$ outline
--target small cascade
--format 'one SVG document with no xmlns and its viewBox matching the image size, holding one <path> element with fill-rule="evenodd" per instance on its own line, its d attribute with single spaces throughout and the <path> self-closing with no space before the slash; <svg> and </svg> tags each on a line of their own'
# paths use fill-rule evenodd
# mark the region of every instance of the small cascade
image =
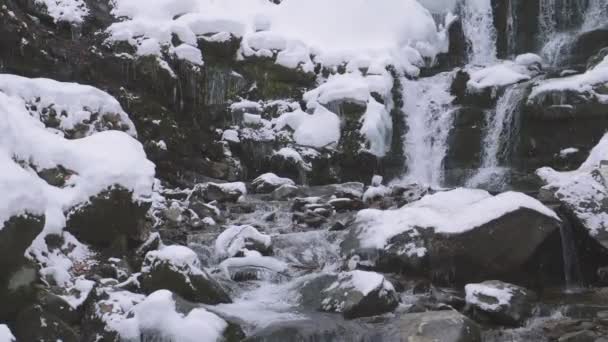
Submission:
<svg viewBox="0 0 608 342">
<path fill-rule="evenodd" d="M 539 43 L 541 47 L 541 55 L 552 65 L 559 65 L 564 62 L 577 36 L 584 32 L 592 30 L 606 24 L 608 17 L 608 3 L 604 0 L 590 0 L 586 1 L 574 0 L 540 0 L 539 5 Z"/>
<path fill-rule="evenodd" d="M 403 92 L 404 104 L 403 111 L 406 116 L 406 123 L 408 130 L 404 138 L 407 170 L 405 180 L 436 186 L 441 186 L 443 179 L 443 164 L 448 148 L 448 137 L 453 125 L 455 107 L 451 104 L 454 98 L 450 93 L 449 89 L 453 78 L 453 72 L 439 74 L 435 76 L 414 81 L 410 80 L 403 80 Z"/>
<path fill-rule="evenodd" d="M 577 251 L 574 239 L 574 234 L 571 225 L 566 222 L 560 226 L 560 233 L 562 244 L 562 251 L 564 267 L 564 278 L 567 292 L 575 292 L 581 289 L 582 285 L 582 272 L 580 268 Z"/>
<path fill-rule="evenodd" d="M 469 62 L 473 64 L 483 65 L 488 64 L 496 60 L 497 53 L 496 42 L 497 33 L 494 24 L 492 5 L 491 0 L 464 0 L 460 8 L 463 21 L 463 28 L 465 35 L 472 45 L 469 55 Z"/>
<path fill-rule="evenodd" d="M 506 181 L 506 175 L 509 169 L 506 166 L 511 149 L 516 129 L 515 120 L 515 114 L 519 109 L 522 103 L 526 93 L 526 84 L 518 84 L 508 88 L 498 101 L 495 110 L 486 111 L 486 132 L 483 143 L 482 165 L 475 175 L 467 182 L 467 186 L 474 187 L 481 187 L 493 190 L 504 190 Z"/>
</svg>

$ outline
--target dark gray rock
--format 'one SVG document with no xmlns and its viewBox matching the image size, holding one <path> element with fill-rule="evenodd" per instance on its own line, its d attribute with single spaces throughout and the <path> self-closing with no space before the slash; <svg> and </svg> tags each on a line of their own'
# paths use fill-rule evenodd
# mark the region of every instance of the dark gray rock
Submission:
<svg viewBox="0 0 608 342">
<path fill-rule="evenodd" d="M 40 306 L 32 306 L 17 314 L 14 333 L 18 341 L 54 341 L 77 342 L 81 339 L 71 327 L 55 316 L 46 312 Z"/>
<path fill-rule="evenodd" d="M 535 293 L 525 288 L 499 281 L 487 281 L 477 284 L 469 284 L 465 287 L 466 293 L 466 302 L 473 314 L 483 319 L 487 318 L 494 324 L 510 326 L 521 326 L 525 324 L 526 320 L 532 316 L 536 297 Z"/>
</svg>

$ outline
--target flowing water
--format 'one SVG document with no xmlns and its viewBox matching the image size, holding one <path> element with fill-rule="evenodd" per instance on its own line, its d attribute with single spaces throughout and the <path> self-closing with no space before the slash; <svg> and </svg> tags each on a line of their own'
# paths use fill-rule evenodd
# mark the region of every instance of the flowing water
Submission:
<svg viewBox="0 0 608 342">
<path fill-rule="evenodd" d="M 405 179 L 409 181 L 422 183 L 440 187 L 443 180 L 443 162 L 447 153 L 448 147 L 447 141 L 453 124 L 454 106 L 451 104 L 454 98 L 448 91 L 453 78 L 453 73 L 442 73 L 435 76 L 421 79 L 416 81 L 407 80 L 403 81 L 404 112 L 406 116 L 406 123 L 408 130 L 404 138 L 407 164 L 407 172 Z"/>
<path fill-rule="evenodd" d="M 467 186 L 476 187 L 482 187 L 494 190 L 502 190 L 506 187 L 508 168 L 508 157 L 512 149 L 512 144 L 515 139 L 515 132 L 517 127 L 515 123 L 516 113 L 520 108 L 526 93 L 526 84 L 520 84 L 509 87 L 498 100 L 495 110 L 490 110 L 486 111 L 486 129 L 483 142 L 482 161 L 482 165 L 475 175 L 467 182 Z"/>
<path fill-rule="evenodd" d="M 472 46 L 469 55 L 469 62 L 473 64 L 482 65 L 488 64 L 496 60 L 496 38 L 497 34 L 494 26 L 491 0 L 464 0 L 462 7 L 461 6 L 464 33 L 469 40 Z"/>
</svg>

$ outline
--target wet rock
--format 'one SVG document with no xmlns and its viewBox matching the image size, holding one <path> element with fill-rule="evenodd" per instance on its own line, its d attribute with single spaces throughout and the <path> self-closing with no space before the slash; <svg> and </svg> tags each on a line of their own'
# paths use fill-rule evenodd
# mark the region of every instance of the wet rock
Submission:
<svg viewBox="0 0 608 342">
<path fill-rule="evenodd" d="M 419 313 L 414 313 L 402 315 L 396 319 L 394 323 L 389 325 L 383 329 L 381 336 L 388 341 L 392 339 L 399 340 L 418 341 L 467 342 L 481 342 L 481 331 L 479 326 L 474 322 L 456 311 L 449 310 L 447 311 L 438 311 Z"/>
<path fill-rule="evenodd" d="M 579 331 L 566 334 L 560 337 L 557 341 L 560 342 L 596 342 L 598 337 L 601 337 L 594 332 L 589 330 L 582 330 L 584 331 Z"/>
<path fill-rule="evenodd" d="M 337 211 L 355 211 L 363 209 L 365 205 L 362 200 L 358 199 L 344 198 L 337 198 L 331 199 L 328 203 Z"/>
<path fill-rule="evenodd" d="M 320 290 L 320 298 L 317 299 L 320 305 L 316 309 L 329 312 L 338 312 L 343 314 L 345 318 L 352 319 L 352 318 L 373 316 L 389 312 L 396 308 L 399 302 L 398 296 L 392 284 L 380 274 L 372 272 L 358 271 L 340 273 L 338 276 L 322 276 L 306 285 L 302 292 L 307 293 L 315 292 L 319 295 L 315 290 Z"/>
<path fill-rule="evenodd" d="M 20 312 L 16 318 L 15 328 L 14 332 L 16 337 L 19 341 L 56 341 L 75 342 L 79 341 L 79 337 L 73 329 L 64 322 L 55 316 L 42 310 L 40 306 L 32 306 Z"/>
<path fill-rule="evenodd" d="M 90 199 L 88 203 L 74 209 L 68 214 L 66 229 L 73 234 L 80 240 L 102 248 L 109 247 L 119 241 L 141 243 L 147 239 L 149 232 L 149 227 L 146 221 L 146 214 L 151 204 L 134 201 L 132 193 L 120 187 L 116 187 L 105 191 Z"/>
<path fill-rule="evenodd" d="M 397 184 L 391 186 L 391 195 L 396 201 L 398 206 L 402 206 L 419 200 L 427 194 L 431 193 L 431 189 L 426 186 L 414 183 L 415 184 Z"/>
<path fill-rule="evenodd" d="M 495 324 L 511 326 L 522 326 L 532 315 L 536 295 L 531 291 L 521 287 L 499 281 L 487 281 L 477 284 L 469 284 L 465 286 L 466 296 L 466 302 L 476 315 L 486 316 Z"/>
<path fill-rule="evenodd" d="M 43 311 L 54 316 L 68 324 L 74 325 L 80 322 L 81 316 L 81 312 L 75 309 L 63 298 L 48 291 L 41 291 L 38 296 L 38 302 Z"/>
<path fill-rule="evenodd" d="M 0 279 L 0 301 L 2 304 L 0 307 L 0 321 L 13 320 L 19 311 L 37 302 L 37 295 L 39 291 L 38 286 L 40 282 L 38 272 L 36 266 L 29 262 L 24 261 L 20 268 L 3 273 Z"/>
<path fill-rule="evenodd" d="M 260 176 L 253 180 L 252 185 L 254 188 L 254 192 L 259 193 L 270 193 L 284 185 L 295 186 L 295 183 L 291 179 L 278 177 L 278 176 L 272 173 L 267 173 Z"/>
<path fill-rule="evenodd" d="M 227 303 L 231 302 L 230 298 L 223 288 L 208 274 L 200 268 L 200 263 L 196 254 L 191 250 L 185 247 L 179 246 L 168 246 L 158 251 L 154 251 L 148 252 L 144 261 L 142 268 L 141 283 L 143 288 L 149 293 L 162 289 L 166 289 L 176 293 L 185 299 L 190 301 L 211 304 Z"/>
</svg>

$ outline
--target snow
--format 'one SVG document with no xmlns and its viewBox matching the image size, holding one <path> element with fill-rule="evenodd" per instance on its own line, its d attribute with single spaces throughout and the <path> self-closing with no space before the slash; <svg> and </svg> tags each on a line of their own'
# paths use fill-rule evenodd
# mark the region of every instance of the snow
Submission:
<svg viewBox="0 0 608 342">
<path fill-rule="evenodd" d="M 409 69 L 415 72 L 423 57 L 434 58 L 437 53 L 446 51 L 448 43 L 445 30 L 437 27 L 430 13 L 415 0 L 387 0 L 372 6 L 365 0 L 335 0 L 329 3 L 323 0 L 290 0 L 277 4 L 264 0 L 189 0 L 177 2 L 170 0 L 158 0 L 153 7 L 145 0 L 114 0 L 113 15 L 127 19 L 109 26 L 110 41 L 126 41 L 138 47 L 143 44 L 156 45 L 155 49 L 148 47 L 144 51 L 161 51 L 160 46 L 170 45 L 172 34 L 177 35 L 185 44 L 196 45 L 197 37 L 212 34 L 220 34 L 223 41 L 229 34 L 242 38 L 241 56 L 272 57 L 276 51 L 276 63 L 291 68 L 300 67 L 306 71 L 312 71 L 315 62 L 328 66 L 337 66 L 346 61 L 356 60 L 362 66 L 375 67 L 395 64 L 403 70 Z"/>
<path fill-rule="evenodd" d="M 372 186 L 368 187 L 364 193 L 362 198 L 365 203 L 368 203 L 376 199 L 384 197 L 389 194 L 391 192 L 389 188 L 380 184 L 380 185 L 376 186 Z"/>
<path fill-rule="evenodd" d="M 287 126 L 294 130 L 294 139 L 297 144 L 317 148 L 321 148 L 338 142 L 340 138 L 340 120 L 338 116 L 320 105 L 315 108 L 313 115 L 308 114 L 300 110 L 283 114 L 276 120 L 275 130 L 280 130 Z"/>
<path fill-rule="evenodd" d="M 373 291 L 379 289 L 389 291 L 394 291 L 393 285 L 382 275 L 378 273 L 358 270 L 347 272 L 343 272 L 338 275 L 338 280 L 328 287 L 324 292 L 331 291 L 337 288 L 348 290 L 355 290 L 359 292 L 364 296 L 366 296 Z"/>
<path fill-rule="evenodd" d="M 228 129 L 229 130 L 225 130 L 222 135 L 222 140 L 235 143 L 240 143 L 240 139 L 239 138 L 238 133 L 236 130 Z"/>
<path fill-rule="evenodd" d="M 114 325 L 123 340 L 139 340 L 142 334 L 151 333 L 156 334 L 165 339 L 174 341 L 189 342 L 207 341 L 211 342 L 222 340 L 223 331 L 229 326 L 223 319 L 201 307 L 196 308 L 185 314 L 178 312 L 172 292 L 165 290 L 160 290 L 153 293 L 130 309 L 128 315 Z"/>
<path fill-rule="evenodd" d="M 158 250 L 148 252 L 145 257 L 146 266 L 142 267 L 142 272 L 148 272 L 150 268 L 158 264 L 166 263 L 174 270 L 188 274 L 204 275 L 201 269 L 200 261 L 196 253 L 188 247 L 177 245 L 173 245 L 169 246 L 164 246 Z"/>
<path fill-rule="evenodd" d="M 66 22 L 76 24 L 82 24 L 89 13 L 89 11 L 84 0 L 35 0 L 35 4 L 45 5 L 48 15 L 52 17 L 55 22 Z"/>
<path fill-rule="evenodd" d="M 95 282 L 90 280 L 88 280 L 81 276 L 75 280 L 73 287 L 67 289 L 67 292 L 71 294 L 69 295 L 60 296 L 74 309 L 78 309 L 84 302 L 89 296 L 89 294 L 93 289 Z"/>
<path fill-rule="evenodd" d="M 371 92 L 376 92 L 385 97 L 390 95 L 393 84 L 391 77 L 387 78 L 382 75 L 371 75 L 363 76 L 357 69 L 356 71 L 343 74 L 330 75 L 328 79 L 322 84 L 316 88 L 305 93 L 302 98 L 307 102 L 307 108 L 314 108 L 318 104 L 326 105 L 334 101 L 348 101 L 362 104 L 366 104 Z"/>
<path fill-rule="evenodd" d="M 500 87 L 528 80 L 531 78 L 530 71 L 527 66 L 508 61 L 507 61 L 474 71 L 470 73 L 470 79 L 467 85 L 470 89 L 479 91 L 491 87 Z"/>
<path fill-rule="evenodd" d="M 12 334 L 9 328 L 4 324 L 0 324 L 0 342 L 15 342 L 16 340 L 14 336 Z"/>
<path fill-rule="evenodd" d="M 562 158 L 564 158 L 572 154 L 578 153 L 579 151 L 579 149 L 578 148 L 570 147 L 568 148 L 563 149 L 559 152 L 559 156 Z"/>
<path fill-rule="evenodd" d="M 397 210 L 385 210 L 368 209 L 358 212 L 356 219 L 356 223 L 359 228 L 359 239 L 363 248 L 373 248 L 382 249 L 392 237 L 417 228 L 434 228 L 435 233 L 452 234 L 459 234 L 473 229 L 522 208 L 533 210 L 548 217 L 559 220 L 558 216 L 551 210 L 535 199 L 524 194 L 515 192 L 507 192 L 494 196 L 483 190 L 459 188 L 454 190 L 427 195 L 420 200 L 407 205 Z"/>
<path fill-rule="evenodd" d="M 368 104 L 365 112 L 362 118 L 362 125 L 360 131 L 365 138 L 369 145 L 368 151 L 372 154 L 378 157 L 384 157 L 389 152 L 392 138 L 392 119 L 389 110 L 383 105 L 377 102 L 371 95 L 368 100 Z"/>
<path fill-rule="evenodd" d="M 199 49 L 193 46 L 186 44 L 182 44 L 172 49 L 172 52 L 179 58 L 187 61 L 195 65 L 203 65 L 202 53 Z"/>
<path fill-rule="evenodd" d="M 233 257 L 246 248 L 249 242 L 252 242 L 268 248 L 271 244 L 271 236 L 261 233 L 253 227 L 248 225 L 243 226 L 230 226 L 217 237 L 215 244 L 215 252 L 220 258 Z"/>
<path fill-rule="evenodd" d="M 548 92 L 557 91 L 572 91 L 580 93 L 589 92 L 599 97 L 604 102 L 608 102 L 608 97 L 596 94 L 593 89 L 594 86 L 608 82 L 608 55 L 602 61 L 591 69 L 582 74 L 566 77 L 542 81 L 533 88 L 528 100 L 531 101 L 536 97 Z"/>
<path fill-rule="evenodd" d="M 485 311 L 495 312 L 501 310 L 501 307 L 508 306 L 513 295 L 512 291 L 509 287 L 501 288 L 484 284 L 466 284 L 465 289 L 466 295 L 465 299 L 467 303 L 478 307 Z M 488 297 L 496 299 L 496 303 L 487 303 L 486 301 L 478 299 L 481 297 Z"/>
<path fill-rule="evenodd" d="M 265 173 L 253 180 L 252 185 L 257 187 L 258 186 L 263 186 L 264 184 L 268 184 L 278 188 L 283 185 L 296 185 L 291 179 L 285 178 L 280 177 L 273 173 Z"/>
<path fill-rule="evenodd" d="M 524 54 L 518 55 L 515 59 L 515 63 L 521 65 L 527 66 L 535 64 L 541 64 L 542 66 L 543 61 L 542 57 L 536 54 L 530 53 L 526 53 Z"/>
<path fill-rule="evenodd" d="M 127 133 L 136 137 L 135 127 L 116 99 L 104 91 L 90 86 L 73 83 L 59 82 L 51 79 L 37 78 L 32 79 L 8 74 L 0 74 L 0 91 L 11 97 L 17 97 L 29 104 L 35 104 L 39 111 L 51 107 L 55 110 L 60 120 L 60 128 L 65 130 L 72 129 L 78 124 L 90 119 L 92 114 L 107 115 L 118 115 L 120 122 L 127 126 Z M 35 115 L 40 116 L 39 112 Z"/>
</svg>

